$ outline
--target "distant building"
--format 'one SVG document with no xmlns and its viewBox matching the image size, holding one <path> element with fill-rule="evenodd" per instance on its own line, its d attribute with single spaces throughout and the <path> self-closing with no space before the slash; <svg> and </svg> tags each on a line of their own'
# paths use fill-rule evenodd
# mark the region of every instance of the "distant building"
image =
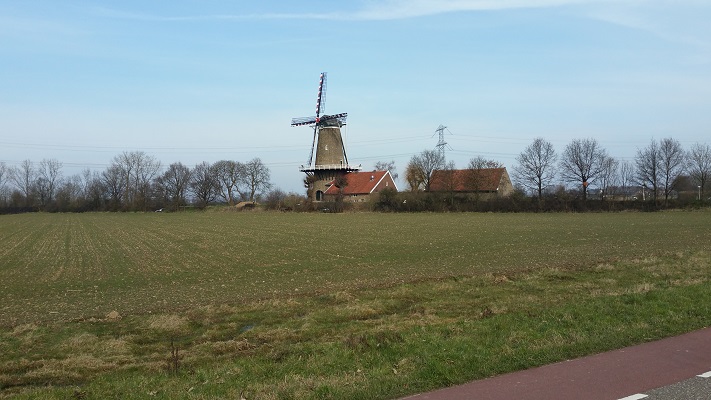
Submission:
<svg viewBox="0 0 711 400">
<path fill-rule="evenodd" d="M 437 170 L 433 171 L 430 179 L 430 192 L 450 192 L 475 195 L 482 199 L 489 199 L 507 197 L 514 193 L 514 189 L 506 168 L 487 168 L 483 169 L 443 170 Z"/>
<path fill-rule="evenodd" d="M 372 196 L 387 188 L 397 189 L 396 185 L 389 171 L 372 171 L 370 172 L 350 172 L 343 175 L 345 179 L 346 185 L 342 188 L 336 187 L 336 179 L 329 182 L 323 196 L 323 200 L 328 201 L 335 201 L 338 196 L 343 195 L 344 202 L 364 202 L 369 201 Z"/>
</svg>

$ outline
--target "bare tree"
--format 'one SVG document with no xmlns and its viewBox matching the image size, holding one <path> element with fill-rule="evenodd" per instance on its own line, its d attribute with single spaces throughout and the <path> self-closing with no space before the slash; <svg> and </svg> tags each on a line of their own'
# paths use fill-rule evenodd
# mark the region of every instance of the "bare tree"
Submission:
<svg viewBox="0 0 711 400">
<path fill-rule="evenodd" d="M 200 164 L 196 165 L 193 170 L 192 179 L 189 185 L 190 191 L 195 197 L 200 208 L 204 208 L 210 203 L 216 200 L 219 190 L 218 183 L 215 176 L 211 173 L 211 165 L 207 162 L 203 162 Z"/>
<path fill-rule="evenodd" d="M 160 162 L 156 158 L 141 151 L 135 151 L 131 152 L 124 152 L 113 158 L 106 175 L 103 177 L 106 183 L 110 186 L 109 191 L 116 188 L 116 178 L 120 178 L 120 188 L 123 192 L 120 196 L 125 207 L 134 210 L 146 210 L 150 199 L 153 180 L 160 170 Z M 119 198 L 113 193 L 111 197 L 115 200 Z"/>
<path fill-rule="evenodd" d="M 98 209 L 104 200 L 105 188 L 102 181 L 102 175 L 87 168 L 81 172 L 83 194 L 82 194 L 84 201 L 92 205 L 92 209 Z"/>
<path fill-rule="evenodd" d="M 154 157 L 141 152 L 134 152 L 135 172 L 135 178 L 134 176 L 136 198 L 135 209 L 141 210 L 145 211 L 148 207 L 150 198 L 150 192 L 152 187 L 153 179 L 157 176 L 161 169 L 161 163 Z"/>
<path fill-rule="evenodd" d="M 390 172 L 391 177 L 395 180 L 397 179 L 399 175 L 396 171 L 396 167 L 394 159 L 393 161 L 386 162 L 380 161 L 375 164 L 374 169 L 378 171 L 386 171 Z"/>
<path fill-rule="evenodd" d="M 36 172 L 32 162 L 28 159 L 26 159 L 17 167 L 11 169 L 10 178 L 24 197 L 25 206 L 30 206 L 33 201 L 34 187 L 36 180 Z"/>
<path fill-rule="evenodd" d="M 426 150 L 412 157 L 406 170 L 406 179 L 412 191 L 422 190 L 429 191 L 430 188 L 432 172 L 437 169 L 440 169 L 444 167 L 444 158 L 442 154 L 434 150 Z"/>
<path fill-rule="evenodd" d="M 61 173 L 62 163 L 55 159 L 44 159 L 39 163 L 38 174 L 38 194 L 41 200 L 42 205 L 44 206 L 53 201 L 56 193 L 57 187 L 61 178 Z"/>
<path fill-rule="evenodd" d="M 694 181 L 699 187 L 700 198 L 705 198 L 706 185 L 711 175 L 711 146 L 706 144 L 696 143 L 690 149 L 687 156 L 687 170 Z"/>
<path fill-rule="evenodd" d="M 659 145 L 661 160 L 661 179 L 662 187 L 665 199 L 665 207 L 668 203 L 668 200 L 672 192 L 676 189 L 676 185 L 679 177 L 683 174 L 685 167 L 685 153 L 679 141 L 671 138 L 666 138 L 661 140 Z"/>
<path fill-rule="evenodd" d="M 8 174 L 9 169 L 5 163 L 5 162 L 0 161 L 0 187 L 6 186 L 5 185 L 9 177 Z"/>
<path fill-rule="evenodd" d="M 212 168 L 212 173 L 218 184 L 220 197 L 222 197 L 227 204 L 232 205 L 236 203 L 238 191 L 238 187 L 243 175 L 244 165 L 238 162 L 227 160 L 222 160 L 213 164 Z"/>
<path fill-rule="evenodd" d="M 575 139 L 566 147 L 562 155 L 560 163 L 561 176 L 564 181 L 580 184 L 582 189 L 583 201 L 587 201 L 587 194 L 589 185 L 598 177 L 602 170 L 602 163 L 607 154 L 605 150 L 601 148 L 595 139 Z"/>
<path fill-rule="evenodd" d="M 116 165 L 111 165 L 101 173 L 101 182 L 104 189 L 109 200 L 110 209 L 118 209 L 122 204 L 124 193 L 126 192 L 124 188 L 126 179 L 124 176 L 124 172 L 120 166 Z"/>
<path fill-rule="evenodd" d="M 186 195 L 189 184 L 191 180 L 192 171 L 186 166 L 179 162 L 170 164 L 166 171 L 157 179 L 157 183 L 165 197 L 170 203 L 170 208 L 173 210 L 178 210 L 180 206 L 186 204 Z"/>
<path fill-rule="evenodd" d="M 131 190 L 134 186 L 132 181 L 134 165 L 133 158 L 129 152 L 125 152 L 116 156 L 115 156 L 108 170 L 110 179 L 114 179 L 117 175 L 121 181 L 120 186 L 122 191 L 121 198 L 128 204 L 133 203 L 136 194 Z"/>
<path fill-rule="evenodd" d="M 554 169 L 557 156 L 552 144 L 540 137 L 534 140 L 522 153 L 517 156 L 516 160 L 518 164 L 514 169 L 516 176 L 516 180 L 518 184 L 530 190 L 534 190 L 537 194 L 539 202 L 541 201 L 544 189 L 552 183 L 555 176 L 555 171 Z"/>
<path fill-rule="evenodd" d="M 34 194 L 36 202 L 40 210 L 46 210 L 48 203 L 49 184 L 47 180 L 42 176 L 38 176 L 35 181 L 33 187 Z"/>
<path fill-rule="evenodd" d="M 619 168 L 619 184 L 621 189 L 623 193 L 623 199 L 628 200 L 630 188 L 635 179 L 635 175 L 634 164 L 630 162 L 626 161 L 620 163 Z"/>
<path fill-rule="evenodd" d="M 58 211 L 68 211 L 73 208 L 77 209 L 79 201 L 83 196 L 84 191 L 83 187 L 83 183 L 81 175 L 75 174 L 61 180 L 61 181 L 57 188 L 55 200 Z"/>
<path fill-rule="evenodd" d="M 501 162 L 491 159 L 487 159 L 478 155 L 477 157 L 470 159 L 468 165 L 468 169 L 472 170 L 481 169 L 499 168 L 503 168 L 505 166 Z"/>
<path fill-rule="evenodd" d="M 598 181 L 599 181 L 600 193 L 601 200 L 605 200 L 606 196 L 615 195 L 612 192 L 614 187 L 618 181 L 619 162 L 610 156 L 605 156 L 602 161 L 601 166 L 601 170 Z"/>
<path fill-rule="evenodd" d="M 5 203 L 7 196 L 7 189 L 6 184 L 9 178 L 9 169 L 4 162 L 0 161 L 0 202 Z"/>
<path fill-rule="evenodd" d="M 270 172 L 268 167 L 264 165 L 260 158 L 255 158 L 245 164 L 244 163 L 243 174 L 240 180 L 246 189 L 248 196 L 244 196 L 250 201 L 254 203 L 256 194 L 268 191 L 271 187 L 270 178 Z"/>
<path fill-rule="evenodd" d="M 655 204 L 658 204 L 658 195 L 660 182 L 661 156 L 659 146 L 655 140 L 652 140 L 648 146 L 642 149 L 638 149 L 635 159 L 638 183 L 644 188 L 651 190 Z"/>
<path fill-rule="evenodd" d="M 110 168 L 110 178 L 116 178 L 112 175 L 118 174 L 122 180 L 121 187 L 123 192 L 122 197 L 126 207 L 136 210 L 141 209 L 145 210 L 147 208 L 151 187 L 151 183 L 160 170 L 160 162 L 153 157 L 141 151 L 136 151 L 132 152 L 125 152 L 113 158 Z"/>
</svg>

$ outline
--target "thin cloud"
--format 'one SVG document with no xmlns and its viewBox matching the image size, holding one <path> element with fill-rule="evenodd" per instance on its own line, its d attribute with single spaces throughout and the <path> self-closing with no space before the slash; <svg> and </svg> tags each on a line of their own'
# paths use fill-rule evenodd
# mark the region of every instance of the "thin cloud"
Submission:
<svg viewBox="0 0 711 400">
<path fill-rule="evenodd" d="M 447 13 L 459 12 L 551 7 L 590 3 L 610 2 L 615 0 L 395 0 L 379 1 L 367 0 L 362 3 L 361 7 L 351 11 L 339 11 L 316 13 L 261 13 L 239 14 L 216 14 L 173 16 L 164 16 L 127 12 L 106 8 L 95 8 L 94 12 L 107 17 L 151 21 L 177 22 L 186 21 L 223 20 L 266 20 L 289 19 L 320 20 L 390 20 L 414 18 Z"/>
<path fill-rule="evenodd" d="M 125 11 L 100 7 L 93 8 L 92 12 L 103 17 L 155 22 L 243 21 L 254 20 L 314 20 L 359 21 L 380 21 L 410 19 L 449 13 L 487 11 L 499 11 L 515 9 L 533 9 L 563 7 L 575 7 L 576 13 L 588 18 L 651 33 L 665 40 L 693 45 L 704 49 L 702 59 L 707 62 L 709 44 L 706 39 L 707 35 L 696 32 L 682 33 L 665 25 L 658 18 L 664 18 L 657 13 L 650 14 L 642 12 L 649 4 L 640 0 L 362 0 L 353 9 L 303 13 L 274 12 L 239 14 L 228 13 L 196 15 L 159 15 Z M 670 7 L 706 7 L 703 0 L 679 0 L 672 2 L 663 0 L 655 5 Z M 704 34 L 708 28 L 701 28 Z"/>
<path fill-rule="evenodd" d="M 405 19 L 447 13 L 467 11 L 481 11 L 532 8 L 543 8 L 604 1 L 609 0 L 391 0 L 383 2 L 368 1 L 365 8 L 355 14 L 355 19 L 380 20 Z"/>
<path fill-rule="evenodd" d="M 165 16 L 141 13 L 129 12 L 103 7 L 94 7 L 92 10 L 93 13 L 103 17 L 143 21 L 162 22 L 180 22 L 203 21 L 214 21 L 221 20 L 225 21 L 234 20 L 259 20 L 292 19 L 331 19 L 336 18 L 343 19 L 338 14 L 318 13 L 299 13 L 295 14 L 285 13 L 262 13 L 240 14 L 216 14 L 194 15 L 183 15 Z"/>
<path fill-rule="evenodd" d="M 0 36 L 13 34 L 25 36 L 30 35 L 43 35 L 50 36 L 54 35 L 71 36 L 86 35 L 86 32 L 68 24 L 58 22 L 49 20 L 24 18 L 10 17 L 0 17 Z"/>
<path fill-rule="evenodd" d="M 666 41 L 696 47 L 703 50 L 706 60 L 711 49 L 711 43 L 708 38 L 711 31 L 708 27 L 706 18 L 708 6 L 699 4 L 693 0 L 688 0 L 685 5 L 692 6 L 685 9 L 680 8 L 681 4 L 673 3 L 661 3 L 652 8 L 643 3 L 631 3 L 624 6 L 611 4 L 607 7 L 597 7 L 591 8 L 584 14 L 589 18 L 624 27 L 648 33 Z M 686 15 L 676 15 L 682 10 Z"/>
</svg>

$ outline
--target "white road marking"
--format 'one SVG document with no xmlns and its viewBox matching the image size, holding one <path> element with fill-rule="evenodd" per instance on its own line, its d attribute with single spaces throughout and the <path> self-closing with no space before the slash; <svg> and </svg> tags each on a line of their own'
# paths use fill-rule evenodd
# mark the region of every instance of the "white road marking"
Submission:
<svg viewBox="0 0 711 400">
<path fill-rule="evenodd" d="M 696 376 L 703 378 L 710 378 L 711 376 L 711 371 L 707 372 Z"/>
<path fill-rule="evenodd" d="M 644 394 L 637 394 L 629 396 L 619 399 L 620 400 L 639 400 L 648 397 L 648 395 Z"/>
</svg>

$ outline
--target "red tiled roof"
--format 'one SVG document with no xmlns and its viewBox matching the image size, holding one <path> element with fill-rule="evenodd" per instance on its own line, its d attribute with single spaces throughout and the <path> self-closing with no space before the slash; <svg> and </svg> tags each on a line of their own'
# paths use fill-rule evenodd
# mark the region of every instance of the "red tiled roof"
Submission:
<svg viewBox="0 0 711 400">
<path fill-rule="evenodd" d="M 373 171 L 369 172 L 351 172 L 344 175 L 348 184 L 344 188 L 343 194 L 348 195 L 367 194 L 372 193 L 379 183 L 389 175 L 388 171 Z M 330 187 L 323 193 L 327 195 L 334 195 L 338 194 L 339 189 L 335 184 L 335 180 L 330 182 Z"/>
<path fill-rule="evenodd" d="M 432 172 L 430 183 L 430 191 L 444 191 L 467 192 L 477 191 L 484 192 L 495 192 L 499 187 L 505 168 L 488 168 L 484 169 L 477 169 L 473 170 L 469 169 L 459 170 L 436 170 Z"/>
</svg>

